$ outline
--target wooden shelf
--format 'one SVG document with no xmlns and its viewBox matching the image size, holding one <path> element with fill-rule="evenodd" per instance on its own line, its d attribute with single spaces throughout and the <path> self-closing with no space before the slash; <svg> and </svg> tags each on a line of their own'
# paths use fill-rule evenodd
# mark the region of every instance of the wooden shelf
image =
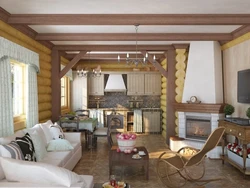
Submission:
<svg viewBox="0 0 250 188">
<path fill-rule="evenodd" d="M 216 104 L 204 103 L 174 103 L 174 105 L 173 105 L 176 111 L 183 112 L 192 112 L 209 113 L 223 113 L 223 110 L 224 104 L 220 103 Z"/>
<path fill-rule="evenodd" d="M 250 175 L 250 169 L 248 169 L 245 171 L 243 170 L 243 166 L 240 165 L 235 162 L 229 158 L 228 157 L 227 155 L 221 155 L 221 159 L 229 163 L 240 171 L 244 174 L 246 175 Z"/>
</svg>

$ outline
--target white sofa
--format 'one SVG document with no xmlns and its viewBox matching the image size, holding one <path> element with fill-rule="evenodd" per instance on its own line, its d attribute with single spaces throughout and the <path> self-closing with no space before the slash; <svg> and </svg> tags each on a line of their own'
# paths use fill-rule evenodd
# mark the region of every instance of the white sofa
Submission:
<svg viewBox="0 0 250 188">
<path fill-rule="evenodd" d="M 46 155 L 38 162 L 40 163 L 44 163 L 54 165 L 56 166 L 65 168 L 69 170 L 72 170 L 78 162 L 82 156 L 81 135 L 81 133 L 74 132 L 74 133 L 70 132 L 72 133 L 64 133 L 65 137 L 65 139 L 69 141 L 73 148 L 72 150 L 62 151 L 54 151 L 46 152 Z M 0 180 L 0 187 L 48 187 L 48 185 L 44 185 L 25 182 L 26 183 L 16 182 L 9 182 L 5 179 L 1 179 L 3 180 Z M 85 182 L 85 184 L 77 183 L 73 185 L 69 186 L 72 187 L 76 187 L 93 188 L 93 176 L 87 175 L 81 175 Z M 13 139 L 14 141 L 16 137 L 20 137 L 24 136 L 27 131 L 27 130 L 24 129 L 15 133 L 15 134 L 8 137 L 2 138 L 0 138 L 0 144 L 2 145 L 10 143 Z M 0 162 L 0 174 L 4 173 Z M 37 125 L 33 127 L 41 127 L 41 125 Z M 1 153 L 1 149 L 0 152 L 0 156 L 4 156 Z M 41 132 L 46 133 L 46 130 Z M 55 186 L 53 185 L 53 187 L 57 187 Z M 48 121 L 49 123 L 52 122 Z"/>
</svg>

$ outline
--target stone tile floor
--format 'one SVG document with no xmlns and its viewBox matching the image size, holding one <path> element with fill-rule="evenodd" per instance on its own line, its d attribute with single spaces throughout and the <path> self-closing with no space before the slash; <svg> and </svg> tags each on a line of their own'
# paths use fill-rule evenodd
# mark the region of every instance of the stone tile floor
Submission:
<svg viewBox="0 0 250 188">
<path fill-rule="evenodd" d="M 118 179 L 122 179 L 131 185 L 131 188 L 161 188 L 165 187 L 160 180 L 157 175 L 156 170 L 156 163 L 157 159 L 162 152 L 167 150 L 169 148 L 165 143 L 164 139 L 161 135 L 157 134 L 144 135 L 138 135 L 136 146 L 145 146 L 148 150 L 150 159 L 149 164 L 149 181 L 145 180 L 143 169 L 137 167 L 133 167 L 115 168 L 115 173 Z M 76 166 L 73 171 L 79 174 L 94 175 L 94 183 L 103 183 L 108 181 L 109 177 L 109 150 L 106 138 L 102 137 L 103 138 L 98 138 L 97 144 L 97 148 L 91 149 L 83 148 L 83 155 L 81 159 Z M 216 188 L 224 187 L 231 188 L 245 188 L 250 186 L 250 176 L 244 176 L 241 172 L 226 162 L 223 166 L 220 160 L 214 160 L 206 158 L 205 161 L 206 169 L 206 173 L 204 178 L 216 178 L 220 177 L 222 180 L 214 182 L 209 183 L 204 186 L 198 186 L 192 183 L 188 183 L 183 187 L 188 188 L 199 188 L 197 187 Z M 83 146 L 85 145 L 84 136 L 83 138 Z"/>
</svg>

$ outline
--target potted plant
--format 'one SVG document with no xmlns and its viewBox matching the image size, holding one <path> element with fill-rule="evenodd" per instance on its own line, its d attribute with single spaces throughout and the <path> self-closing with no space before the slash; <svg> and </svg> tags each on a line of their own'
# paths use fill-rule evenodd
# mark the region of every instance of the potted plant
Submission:
<svg viewBox="0 0 250 188">
<path fill-rule="evenodd" d="M 226 116 L 227 117 L 231 117 L 232 113 L 234 113 L 234 109 L 235 110 L 233 106 L 229 104 L 227 104 L 223 107 L 225 108 L 223 109 Z"/>
<path fill-rule="evenodd" d="M 250 106 L 246 111 L 246 115 L 249 119 L 250 117 Z"/>
</svg>

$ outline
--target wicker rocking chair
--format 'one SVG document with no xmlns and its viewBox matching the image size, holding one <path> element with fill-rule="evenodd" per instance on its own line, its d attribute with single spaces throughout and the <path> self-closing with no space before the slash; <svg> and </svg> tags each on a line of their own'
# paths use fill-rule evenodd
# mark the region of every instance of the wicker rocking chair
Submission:
<svg viewBox="0 0 250 188">
<path fill-rule="evenodd" d="M 206 153 L 216 147 L 225 131 L 225 128 L 219 127 L 212 132 L 201 150 L 196 149 L 191 147 L 182 147 L 179 151 L 175 152 L 172 151 L 164 152 L 159 156 L 157 163 L 157 172 L 159 177 L 163 183 L 167 187 L 181 187 L 185 185 L 187 181 L 193 182 L 200 186 L 204 185 L 212 181 L 220 180 L 220 178 L 214 179 L 202 179 L 205 173 L 205 169 L 204 160 Z"/>
</svg>

